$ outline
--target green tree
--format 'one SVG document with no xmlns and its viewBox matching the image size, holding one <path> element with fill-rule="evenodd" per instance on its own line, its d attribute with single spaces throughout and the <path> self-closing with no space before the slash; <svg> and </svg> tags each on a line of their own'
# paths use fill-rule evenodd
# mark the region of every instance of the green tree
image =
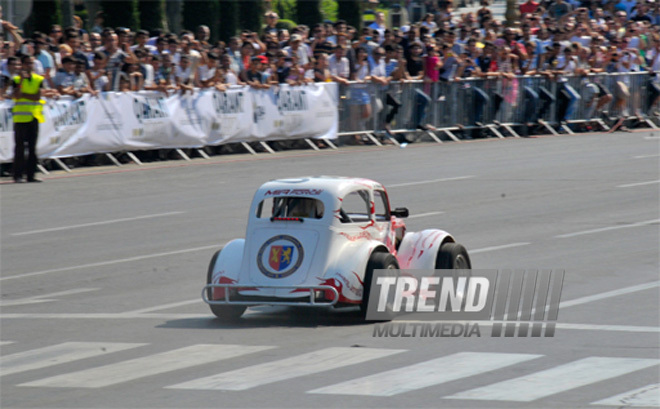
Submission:
<svg viewBox="0 0 660 409">
<path fill-rule="evenodd" d="M 300 24 L 305 24 L 311 27 L 315 24 L 322 22 L 322 17 L 320 9 L 320 0 L 298 0 L 296 5 L 297 19 L 296 21 Z"/>
<path fill-rule="evenodd" d="M 49 33 L 51 25 L 56 24 L 61 24 L 61 14 L 58 0 L 34 0 L 31 13 L 24 23 L 24 27 L 26 34 L 30 34 L 35 31 L 39 31 L 45 33 Z"/>
<path fill-rule="evenodd" d="M 239 29 L 248 29 L 252 31 L 260 33 L 261 31 L 264 11 L 263 4 L 263 0 L 240 0 L 238 3 L 239 25 Z"/>
<path fill-rule="evenodd" d="M 107 27 L 126 27 L 135 30 L 139 28 L 139 21 L 136 4 L 136 0 L 106 0 L 101 2 L 101 8 L 104 12 L 104 25 Z"/>
<path fill-rule="evenodd" d="M 278 14 L 280 19 L 294 20 L 296 17 L 296 0 L 272 0 L 272 10 Z"/>
<path fill-rule="evenodd" d="M 221 0 L 219 3 L 217 19 L 220 23 L 217 31 L 219 39 L 227 42 L 229 38 L 237 34 L 238 28 L 238 4 L 237 0 Z"/>
<path fill-rule="evenodd" d="M 164 10 L 164 5 L 163 0 L 138 0 L 138 7 L 141 29 L 152 30 L 159 28 L 163 28 Z"/>
<path fill-rule="evenodd" d="M 218 4 L 216 0 L 199 1 L 193 0 L 186 0 L 183 5 L 183 27 L 188 30 L 195 31 L 199 25 L 205 25 L 209 27 L 211 32 L 211 40 L 217 39 L 217 33 L 218 29 L 217 22 L 217 14 Z"/>
<path fill-rule="evenodd" d="M 359 29 L 362 24 L 362 18 L 361 13 L 360 0 L 338 0 L 338 18 L 347 21 L 347 24 Z"/>
</svg>

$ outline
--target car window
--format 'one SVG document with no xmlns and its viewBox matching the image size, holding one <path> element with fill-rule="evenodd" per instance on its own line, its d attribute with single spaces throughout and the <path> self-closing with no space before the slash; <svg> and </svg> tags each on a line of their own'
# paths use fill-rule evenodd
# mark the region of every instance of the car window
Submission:
<svg viewBox="0 0 660 409">
<path fill-rule="evenodd" d="M 322 219 L 324 212 L 324 204 L 319 200 L 311 198 L 297 197 L 276 197 L 262 200 L 256 211 L 256 217 L 260 218 L 283 217 L 292 217 L 305 218 Z"/>
<path fill-rule="evenodd" d="M 365 190 L 358 190 L 350 193 L 343 198 L 340 215 L 342 223 L 360 223 L 369 221 L 370 207 L 369 192 Z"/>
<path fill-rule="evenodd" d="M 376 190 L 374 193 L 374 201 L 376 217 L 376 221 L 389 221 L 390 219 L 389 204 L 387 199 L 387 195 L 384 191 Z"/>
</svg>

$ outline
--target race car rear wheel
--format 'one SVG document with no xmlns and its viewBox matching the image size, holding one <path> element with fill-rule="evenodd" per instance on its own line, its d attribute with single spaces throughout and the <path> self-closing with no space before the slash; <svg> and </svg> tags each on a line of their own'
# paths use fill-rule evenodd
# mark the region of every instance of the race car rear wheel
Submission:
<svg viewBox="0 0 660 409">
<path fill-rule="evenodd" d="M 229 321 L 238 319 L 245 311 L 247 307 L 238 305 L 209 305 L 212 312 L 218 318 Z M 222 250 L 218 250 L 212 258 L 208 268 L 207 277 L 207 284 L 211 284 L 214 266 Z M 211 301 L 213 300 L 213 291 L 210 287 L 207 291 L 207 299 Z"/>
<path fill-rule="evenodd" d="M 435 266 L 436 269 L 471 269 L 471 262 L 467 251 L 463 245 L 457 243 L 449 242 L 443 244 L 437 254 Z"/>
<path fill-rule="evenodd" d="M 360 307 L 361 313 L 363 318 L 366 318 L 367 308 L 370 296 L 370 291 L 374 270 L 382 269 L 389 270 L 398 270 L 399 266 L 397 260 L 392 254 L 383 252 L 376 252 L 371 255 L 367 266 L 364 280 L 363 297 Z"/>
</svg>

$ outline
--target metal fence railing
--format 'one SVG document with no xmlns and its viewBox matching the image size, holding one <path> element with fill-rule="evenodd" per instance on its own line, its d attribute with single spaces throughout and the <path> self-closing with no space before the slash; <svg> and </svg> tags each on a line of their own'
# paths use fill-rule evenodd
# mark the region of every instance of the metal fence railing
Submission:
<svg viewBox="0 0 660 409">
<path fill-rule="evenodd" d="M 657 95 L 651 85 L 655 79 L 647 73 L 599 74 L 585 76 L 565 76 L 554 80 L 543 76 L 518 76 L 513 79 L 499 78 L 494 79 L 470 78 L 447 82 L 430 83 L 421 81 L 393 82 L 386 86 L 369 83 L 353 83 L 339 88 L 339 135 L 378 133 L 388 128 L 392 133 L 410 132 L 428 125 L 440 130 L 493 129 L 497 126 L 509 133 L 516 133 L 516 128 L 539 124 L 551 130 L 563 128 L 570 132 L 583 123 L 597 122 L 606 130 L 621 120 L 634 118 L 648 127 L 658 127 L 660 104 L 650 104 Z"/>
</svg>

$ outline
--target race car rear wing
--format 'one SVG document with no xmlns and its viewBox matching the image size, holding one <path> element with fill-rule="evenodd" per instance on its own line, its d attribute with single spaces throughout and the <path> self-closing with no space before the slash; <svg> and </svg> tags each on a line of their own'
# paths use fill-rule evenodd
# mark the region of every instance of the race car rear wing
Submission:
<svg viewBox="0 0 660 409">
<path fill-rule="evenodd" d="M 322 307 L 333 306 L 339 301 L 339 294 L 336 288 L 327 285 L 309 286 L 249 286 L 237 284 L 207 284 L 202 291 L 202 297 L 203 301 L 210 305 L 268 305 L 291 306 L 303 306 Z M 266 300 L 261 300 L 256 296 L 251 300 L 234 300 L 230 299 L 231 295 L 237 297 L 237 293 L 231 294 L 233 292 L 228 289 L 241 289 L 245 290 L 266 289 L 290 289 L 299 293 L 304 297 L 306 292 L 309 296 L 308 302 L 301 299 L 294 301 L 286 301 L 286 299 L 277 299 L 269 298 Z M 210 289 L 219 288 L 225 289 L 224 294 L 224 299 L 220 300 L 209 300 L 207 296 Z M 332 293 L 332 300 L 317 300 L 317 292 L 326 292 L 329 291 Z"/>
</svg>

